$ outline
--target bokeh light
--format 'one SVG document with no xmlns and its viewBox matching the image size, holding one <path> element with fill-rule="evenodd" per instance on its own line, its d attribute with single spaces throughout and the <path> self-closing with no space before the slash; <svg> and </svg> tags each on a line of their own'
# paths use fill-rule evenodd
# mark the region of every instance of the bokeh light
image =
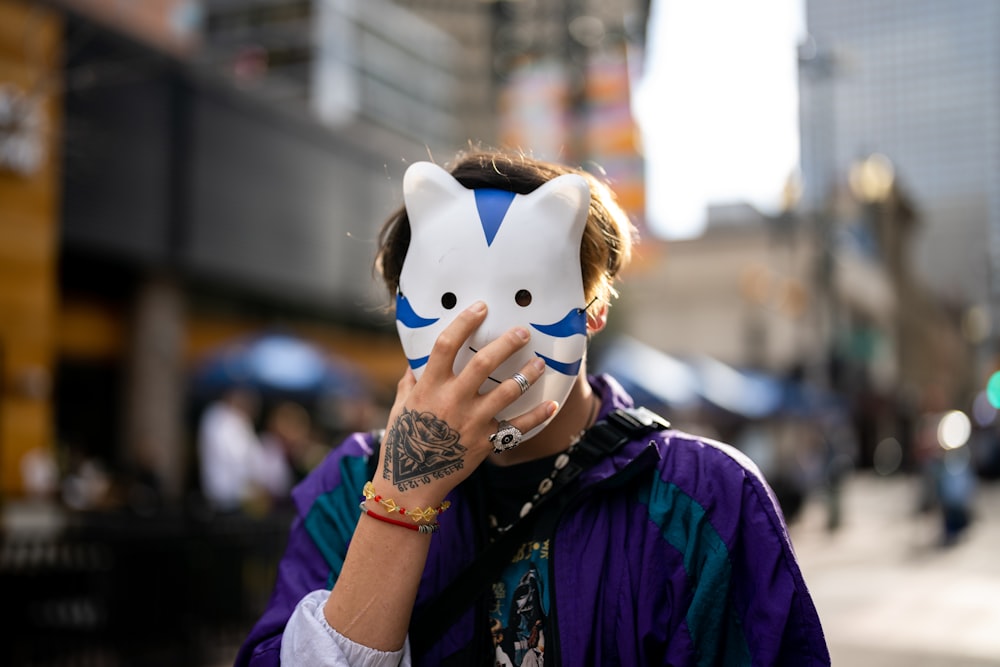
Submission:
<svg viewBox="0 0 1000 667">
<path fill-rule="evenodd" d="M 943 448 L 949 450 L 956 449 L 963 446 L 968 440 L 971 434 L 971 423 L 968 417 L 962 411 L 954 410 L 944 414 L 939 422 L 937 435 L 939 443 Z"/>
<path fill-rule="evenodd" d="M 995 408 L 1000 409 L 1000 370 L 992 374 L 987 383 L 986 391 L 990 404 Z"/>
<path fill-rule="evenodd" d="M 892 437 L 888 437 L 879 442 L 875 449 L 873 457 L 873 465 L 875 470 L 879 475 L 886 476 L 893 474 L 899 470 L 903 461 L 903 450 L 901 445 L 897 439 Z"/>
<path fill-rule="evenodd" d="M 980 305 L 976 305 L 967 309 L 963 315 L 961 322 L 961 329 L 964 336 L 969 343 L 975 344 L 979 344 L 985 341 L 991 332 L 991 321 L 988 309 Z"/>
<path fill-rule="evenodd" d="M 851 167 L 848 177 L 850 189 L 862 200 L 869 203 L 877 203 L 885 201 L 892 190 L 895 178 L 895 169 L 890 159 L 882 154 L 872 154 L 867 158 Z"/>
<path fill-rule="evenodd" d="M 986 391 L 984 390 L 976 395 L 973 404 L 972 413 L 975 424 L 980 427 L 986 427 L 990 425 L 995 421 L 997 414 L 997 408 L 992 403 Z"/>
</svg>

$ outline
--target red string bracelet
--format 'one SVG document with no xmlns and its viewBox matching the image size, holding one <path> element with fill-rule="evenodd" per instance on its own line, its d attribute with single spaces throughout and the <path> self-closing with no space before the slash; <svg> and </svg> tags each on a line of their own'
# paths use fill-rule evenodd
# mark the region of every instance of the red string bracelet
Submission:
<svg viewBox="0 0 1000 667">
<path fill-rule="evenodd" d="M 374 519 L 393 525 L 398 526 L 424 534 L 434 534 L 440 527 L 438 523 L 428 524 L 417 524 L 396 520 L 392 518 L 381 515 L 365 507 L 364 503 L 361 503 L 361 508 L 364 514 Z"/>
</svg>

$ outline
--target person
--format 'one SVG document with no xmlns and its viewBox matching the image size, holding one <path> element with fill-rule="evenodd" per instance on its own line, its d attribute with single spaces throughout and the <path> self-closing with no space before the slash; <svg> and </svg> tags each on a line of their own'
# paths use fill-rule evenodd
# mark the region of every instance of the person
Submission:
<svg viewBox="0 0 1000 667">
<path fill-rule="evenodd" d="M 941 424 L 947 412 L 943 411 L 925 412 L 918 421 L 915 433 L 917 461 L 920 466 L 918 512 L 931 514 L 939 521 L 940 531 L 937 544 L 942 547 L 950 547 L 956 545 L 974 518 L 973 511 L 976 492 L 976 475 L 972 464 L 970 448 L 966 443 L 947 450 L 940 440 Z"/>
<path fill-rule="evenodd" d="M 606 184 L 585 171 L 508 152 L 475 150 L 458 155 L 449 171 L 426 161 L 410 165 L 403 177 L 403 204 L 380 233 L 376 265 L 395 301 L 397 328 L 410 367 L 400 380 L 384 433 L 353 434 L 292 492 L 297 511 L 271 599 L 237 655 L 236 665 L 667 665 L 829 665 L 825 638 L 774 496 L 754 466 L 732 447 L 664 427 L 616 442 L 607 454 L 594 454 L 595 433 L 631 410 L 632 400 L 611 376 L 587 374 L 585 350 L 589 336 L 605 328 L 617 278 L 631 255 L 634 229 Z M 482 562 L 512 535 L 518 538 L 497 569 Z"/>
<path fill-rule="evenodd" d="M 276 457 L 273 449 L 266 449 L 257 434 L 254 423 L 260 400 L 256 392 L 249 387 L 235 386 L 227 389 L 221 396 L 206 407 L 199 422 L 198 437 L 199 468 L 202 494 L 213 509 L 223 512 L 233 512 L 262 503 L 269 504 L 272 497 L 287 494 L 291 479 L 290 467 L 281 452 Z"/>
</svg>

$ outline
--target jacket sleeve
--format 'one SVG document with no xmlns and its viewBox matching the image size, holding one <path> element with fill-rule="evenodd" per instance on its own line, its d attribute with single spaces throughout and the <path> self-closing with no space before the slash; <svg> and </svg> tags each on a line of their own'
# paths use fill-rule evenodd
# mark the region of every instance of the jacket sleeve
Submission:
<svg viewBox="0 0 1000 667">
<path fill-rule="evenodd" d="M 678 551 L 684 572 L 686 606 L 683 622 L 685 632 L 675 635 L 678 663 L 704 665 L 759 665 L 809 667 L 827 667 L 830 660 L 819 618 L 797 562 L 780 508 L 768 484 L 752 462 L 730 446 L 703 439 L 675 434 L 664 458 L 663 476 L 656 480 L 651 496 L 649 512 L 665 538 Z"/>
<path fill-rule="evenodd" d="M 395 651 L 380 651 L 354 642 L 339 633 L 327 623 L 323 610 L 329 595 L 329 591 L 319 590 L 308 594 L 296 607 L 286 627 L 280 651 L 282 663 L 299 667 L 410 667 L 411 663 L 408 639 L 401 650 Z"/>
<path fill-rule="evenodd" d="M 738 494 L 739 500 L 733 505 L 737 518 L 733 523 L 718 519 L 730 551 L 731 571 L 730 598 L 754 665 L 761 664 L 792 667 L 827 667 L 831 661 L 819 617 L 796 558 L 781 509 L 773 492 L 757 468 L 742 454 L 730 449 L 729 457 L 742 468 L 742 475 L 734 475 L 734 497 Z"/>
<path fill-rule="evenodd" d="M 732 596 L 740 615 L 755 663 L 793 667 L 825 667 L 830 665 L 830 657 L 818 614 L 795 556 L 783 517 L 773 494 L 761 476 L 750 472 L 744 483 L 743 518 L 734 542 L 733 559 L 734 586 Z"/>
</svg>

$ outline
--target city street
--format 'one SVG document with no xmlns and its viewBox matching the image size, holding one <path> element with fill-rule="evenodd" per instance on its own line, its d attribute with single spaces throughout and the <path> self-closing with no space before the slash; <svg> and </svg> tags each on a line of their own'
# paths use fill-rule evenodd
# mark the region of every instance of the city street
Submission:
<svg viewBox="0 0 1000 667">
<path fill-rule="evenodd" d="M 884 479 L 869 473 L 858 473 L 844 485 L 842 528 L 831 535 L 825 529 L 826 509 L 820 496 L 812 499 L 790 529 L 805 577 L 822 618 L 835 667 L 980 667 L 1000 665 L 1000 484 L 980 482 L 975 521 L 959 543 L 947 549 L 937 546 L 939 528 L 935 517 L 915 513 L 919 479 L 902 475 Z"/>
</svg>

